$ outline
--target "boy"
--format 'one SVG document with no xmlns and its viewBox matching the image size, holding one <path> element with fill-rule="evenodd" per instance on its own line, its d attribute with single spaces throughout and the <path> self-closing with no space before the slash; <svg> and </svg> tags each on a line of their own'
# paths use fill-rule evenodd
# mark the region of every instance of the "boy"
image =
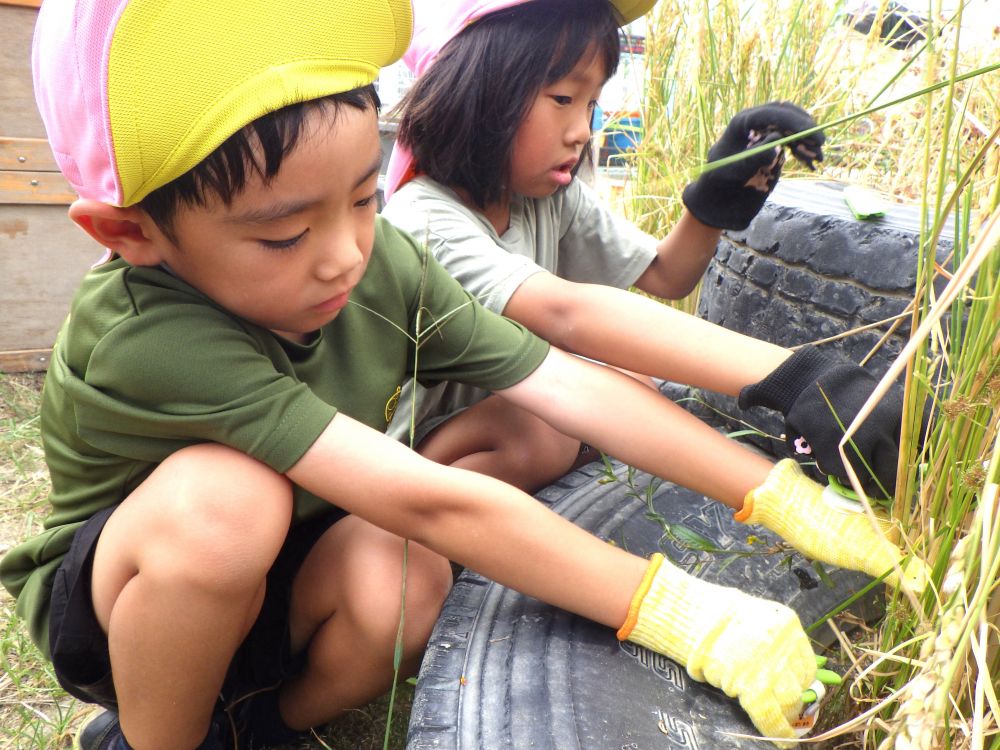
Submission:
<svg viewBox="0 0 1000 750">
<path fill-rule="evenodd" d="M 492 389 L 571 434 L 607 448 L 623 459 L 739 507 L 750 490 L 757 507 L 778 498 L 797 525 L 793 541 L 828 560 L 831 513 L 815 515 L 812 483 L 775 486 L 769 463 L 705 428 L 678 440 L 674 427 L 688 416 L 624 375 L 554 351 L 521 327 L 482 309 L 408 238 L 375 216 L 379 151 L 373 79 L 407 47 L 411 20 L 407 0 L 47 0 L 40 12 L 33 51 L 36 95 L 56 158 L 79 194 L 69 216 L 115 256 L 86 275 L 57 343 L 42 402 L 43 437 L 53 488 L 45 530 L 4 557 L 1 578 L 68 692 L 106 708 L 85 724 L 74 744 L 83 750 L 260 747 L 282 742 L 384 692 L 392 680 L 393 647 L 405 600 L 401 670 L 413 673 L 450 582 L 449 558 L 545 601 L 619 629 L 618 635 L 668 655 L 739 700 L 762 733 L 788 739 L 817 667 L 799 620 L 787 607 L 697 580 L 658 557 L 649 562 L 599 541 L 498 480 L 430 462 L 383 435 L 403 379 L 414 374 L 432 381 L 456 378 Z M 842 537 L 886 569 L 898 567 L 900 552 L 865 523 L 842 529 Z"/>
</svg>

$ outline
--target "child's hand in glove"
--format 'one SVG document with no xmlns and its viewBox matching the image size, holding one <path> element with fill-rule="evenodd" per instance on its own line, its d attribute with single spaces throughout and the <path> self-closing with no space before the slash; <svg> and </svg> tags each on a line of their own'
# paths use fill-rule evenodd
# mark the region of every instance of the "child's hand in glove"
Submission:
<svg viewBox="0 0 1000 750">
<path fill-rule="evenodd" d="M 880 515 L 875 529 L 870 518 L 861 508 L 849 507 L 852 503 L 806 477 L 793 459 L 784 459 L 776 464 L 762 485 L 748 493 L 743 507 L 735 516 L 736 520 L 750 524 L 759 524 L 776 533 L 805 556 L 846 569 L 861 571 L 876 578 L 891 570 L 885 580 L 888 585 L 899 587 L 900 579 L 896 566 L 901 564 L 905 583 L 916 594 L 926 587 L 929 572 L 925 563 L 915 556 L 905 559 L 904 552 L 896 545 L 899 538 L 898 528 Z"/>
<path fill-rule="evenodd" d="M 683 190 L 683 201 L 688 210 L 703 223 L 716 228 L 739 230 L 746 228 L 759 211 L 778 180 L 784 161 L 784 153 L 775 147 L 705 173 Z M 708 161 L 713 162 L 815 127 L 816 123 L 806 111 L 789 102 L 773 102 L 741 111 L 732 118 L 721 138 L 708 152 Z M 789 144 L 793 155 L 813 170 L 815 161 L 823 161 L 822 146 L 826 138 L 820 130 Z"/>
<path fill-rule="evenodd" d="M 733 588 L 724 587 L 697 579 L 665 561 L 658 553 L 652 559 L 642 584 L 633 597 L 627 621 L 618 632 L 618 637 L 652 649 L 684 665 L 692 678 L 720 688 L 729 696 L 737 698 L 758 730 L 767 737 L 794 740 L 797 734 L 793 724 L 804 710 L 804 692 L 814 685 L 817 675 L 817 661 L 797 615 L 789 608 L 776 602 L 749 596 Z M 777 743 L 785 748 L 792 743 Z"/>
<path fill-rule="evenodd" d="M 823 474 L 833 475 L 845 485 L 849 482 L 838 447 L 844 433 L 879 382 L 872 374 L 852 362 L 827 356 L 815 347 L 807 346 L 797 351 L 760 382 L 744 387 L 739 394 L 739 407 L 745 409 L 756 405 L 778 410 L 785 415 L 786 442 L 791 453 L 815 460 Z M 891 497 L 895 488 L 903 403 L 899 390 L 890 390 L 852 437 L 845 452 L 865 490 L 872 497 Z"/>
</svg>

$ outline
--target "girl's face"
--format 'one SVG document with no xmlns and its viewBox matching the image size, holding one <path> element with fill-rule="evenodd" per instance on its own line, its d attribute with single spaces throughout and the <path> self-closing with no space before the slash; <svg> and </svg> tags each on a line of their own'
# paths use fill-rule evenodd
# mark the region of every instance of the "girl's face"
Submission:
<svg viewBox="0 0 1000 750">
<path fill-rule="evenodd" d="M 602 61 L 597 54 L 584 54 L 573 70 L 563 78 L 542 88 L 518 129 L 514 142 L 510 190 L 530 198 L 547 197 L 572 180 L 571 171 L 578 161 L 591 135 L 591 123 L 596 103 L 607 77 Z"/>
</svg>

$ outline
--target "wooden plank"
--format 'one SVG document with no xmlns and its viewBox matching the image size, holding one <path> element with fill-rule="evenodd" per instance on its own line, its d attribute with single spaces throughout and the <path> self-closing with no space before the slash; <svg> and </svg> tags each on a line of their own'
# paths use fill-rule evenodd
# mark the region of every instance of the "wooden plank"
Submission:
<svg viewBox="0 0 1000 750">
<path fill-rule="evenodd" d="M 46 134 L 37 110 L 33 91 L 30 64 L 30 53 L 34 27 L 38 12 L 35 1 L 27 5 L 20 3 L 16 5 L 0 4 L 0 27 L 2 34 L 0 41 L 0 110 L 0 135 L 43 138 Z"/>
<path fill-rule="evenodd" d="M 0 170 L 19 171 L 60 171 L 52 153 L 47 140 L 42 138 L 22 138 L 8 137 L 0 135 Z"/>
<path fill-rule="evenodd" d="M 33 8 L 39 8 L 41 4 L 41 0 L 0 0 L 0 5 L 4 5 L 19 6 Z"/>
<path fill-rule="evenodd" d="M 0 204 L 34 204 L 67 205 L 76 200 L 77 196 L 63 176 L 57 172 L 7 171 L 0 171 Z"/>
<path fill-rule="evenodd" d="M 72 298 L 82 278 L 92 265 L 102 257 L 104 249 L 69 219 L 65 206 L 37 205 L 0 205 L 0 351 L 7 352 L 50 348 L 69 310 Z"/>
<path fill-rule="evenodd" d="M 18 351 L 0 352 L 0 373 L 21 373 L 47 370 L 51 359 L 52 349 L 35 349 Z"/>
</svg>

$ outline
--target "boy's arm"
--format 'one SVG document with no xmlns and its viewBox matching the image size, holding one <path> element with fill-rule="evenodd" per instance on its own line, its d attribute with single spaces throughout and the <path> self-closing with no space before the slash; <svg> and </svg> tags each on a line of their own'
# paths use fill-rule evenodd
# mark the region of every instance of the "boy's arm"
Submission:
<svg viewBox="0 0 1000 750">
<path fill-rule="evenodd" d="M 723 436 L 657 393 L 616 369 L 593 364 L 553 348 L 539 367 L 523 381 L 497 393 L 546 421 L 558 430 L 596 446 L 624 462 L 715 499 L 738 511 L 737 520 L 763 524 L 808 557 L 877 576 L 892 568 L 892 586 L 903 579 L 917 592 L 927 583 L 927 568 L 917 555 L 905 561 L 903 551 L 876 529 L 866 516 L 830 506 L 821 485 L 806 478 L 791 458 L 774 465 L 770 460 Z M 883 529 L 894 530 L 889 523 Z"/>
<path fill-rule="evenodd" d="M 746 493 L 763 483 L 772 466 L 771 462 L 722 435 L 668 399 L 617 370 L 587 362 L 553 348 L 541 365 L 520 383 L 496 393 L 541 418 L 560 431 L 595 446 L 626 463 L 720 501 L 736 510 L 742 508 Z"/>
<path fill-rule="evenodd" d="M 528 495 L 500 481 L 476 473 L 436 464 L 380 433 L 339 412 L 304 456 L 286 473 L 292 482 L 387 531 L 413 540 L 500 583 L 615 629 L 625 621 L 630 599 L 643 577 L 647 562 L 602 541 L 555 514 Z M 567 580 L 585 581 L 587 585 L 567 585 Z"/>
<path fill-rule="evenodd" d="M 416 541 L 509 587 L 618 630 L 618 637 L 644 645 L 681 662 L 694 679 L 705 681 L 738 698 L 761 734 L 793 739 L 792 721 L 802 709 L 803 692 L 812 682 L 817 670 L 809 642 L 796 615 L 785 606 L 698 580 L 657 557 L 652 563 L 602 541 L 565 520 L 521 491 L 484 475 L 432 463 L 402 445 L 339 413 L 303 457 L 286 473 L 292 481 L 382 528 Z M 576 389 L 559 383 L 560 375 L 579 375 L 590 370 L 623 380 L 625 389 L 654 394 L 623 374 L 579 361 L 565 369 L 558 366 L 573 359 L 560 352 L 544 371 L 528 377 L 516 398 L 533 398 L 554 387 L 568 391 L 567 402 L 611 383 L 600 375 Z"/>
</svg>

